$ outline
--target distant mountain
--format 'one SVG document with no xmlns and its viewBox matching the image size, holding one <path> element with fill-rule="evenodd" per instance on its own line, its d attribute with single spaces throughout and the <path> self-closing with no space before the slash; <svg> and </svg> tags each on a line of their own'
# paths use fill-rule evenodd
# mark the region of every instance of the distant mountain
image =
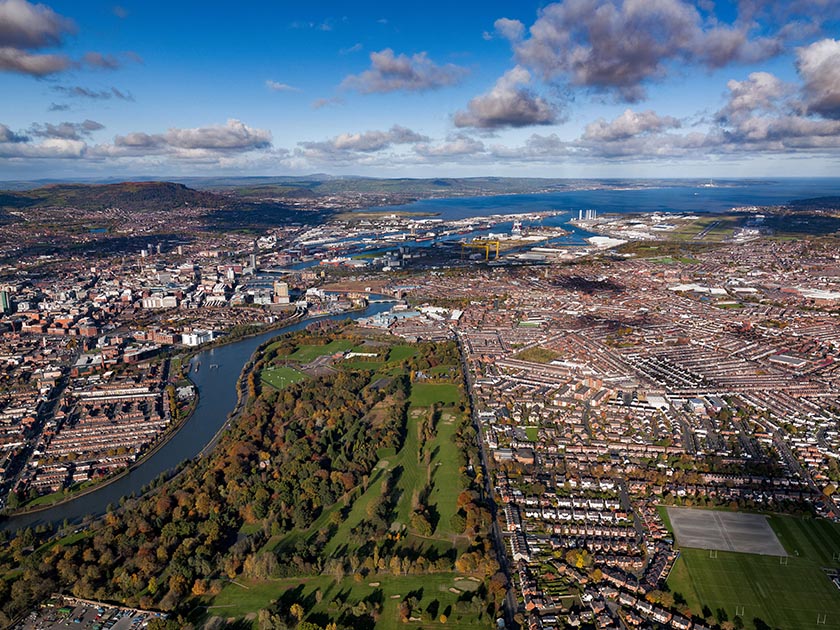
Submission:
<svg viewBox="0 0 840 630">
<path fill-rule="evenodd" d="M 167 210 L 186 205 L 194 207 L 220 208 L 230 203 L 229 199 L 221 195 L 206 191 L 197 191 L 179 183 L 163 182 L 123 182 L 112 184 L 53 184 L 26 191 L 10 191 L 0 192 L 0 208 L 19 209 L 30 207 L 73 207 L 86 210 L 97 210 L 113 207 L 117 207 L 126 210 Z"/>
</svg>

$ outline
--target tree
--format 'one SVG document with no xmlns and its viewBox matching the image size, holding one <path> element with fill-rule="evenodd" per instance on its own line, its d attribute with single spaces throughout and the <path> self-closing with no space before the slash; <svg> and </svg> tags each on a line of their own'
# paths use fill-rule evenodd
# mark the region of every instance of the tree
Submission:
<svg viewBox="0 0 840 630">
<path fill-rule="evenodd" d="M 297 603 L 293 603 L 290 608 L 290 614 L 294 617 L 300 622 L 303 619 L 305 612 L 301 604 Z"/>
</svg>

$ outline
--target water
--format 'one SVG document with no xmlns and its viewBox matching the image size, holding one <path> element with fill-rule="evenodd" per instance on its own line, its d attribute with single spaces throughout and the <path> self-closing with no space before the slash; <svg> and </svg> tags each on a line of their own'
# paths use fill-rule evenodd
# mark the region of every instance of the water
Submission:
<svg viewBox="0 0 840 630">
<path fill-rule="evenodd" d="M 667 212 L 716 213 L 728 211 L 735 207 L 743 206 L 783 204 L 793 200 L 825 196 L 840 196 L 840 179 L 836 178 L 796 179 L 733 181 L 714 181 L 714 188 L 699 184 L 678 184 L 631 190 L 594 190 L 440 199 L 426 199 L 403 205 L 366 208 L 364 212 L 415 212 L 438 213 L 438 218 L 449 220 L 504 214 L 524 213 L 554 210 L 564 211 L 565 220 L 576 216 L 579 209 L 595 209 L 600 213 Z"/>
<path fill-rule="evenodd" d="M 195 457 L 213 438 L 237 404 L 236 383 L 243 367 L 262 343 L 281 334 L 302 329 L 315 319 L 308 319 L 267 333 L 201 352 L 193 360 L 202 362 L 200 370 L 189 373 L 199 392 L 199 402 L 194 413 L 168 442 L 125 476 L 92 492 L 65 503 L 43 511 L 15 516 L 1 523 L 0 527 L 13 530 L 45 523 L 77 522 L 87 515 L 102 515 L 109 503 L 116 506 L 122 497 L 137 493 L 162 473 L 171 470 L 187 459 Z M 360 312 L 319 318 L 336 320 L 365 317 L 387 310 L 392 305 L 385 303 L 377 303 Z M 210 365 L 219 365 L 211 369 Z"/>
</svg>

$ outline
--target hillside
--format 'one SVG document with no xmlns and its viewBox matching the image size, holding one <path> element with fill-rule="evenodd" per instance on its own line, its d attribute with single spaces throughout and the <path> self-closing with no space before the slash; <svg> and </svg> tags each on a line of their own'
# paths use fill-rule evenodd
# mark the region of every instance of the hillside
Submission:
<svg viewBox="0 0 840 630">
<path fill-rule="evenodd" d="M 183 206 L 219 208 L 227 204 L 228 200 L 223 196 L 210 192 L 194 190 L 182 184 L 166 182 L 124 182 L 113 184 L 54 184 L 27 191 L 8 191 L 0 192 L 0 208 L 8 208 L 12 209 L 69 207 L 90 211 L 103 210 L 107 208 L 119 208 L 123 210 L 144 210 L 161 211 Z"/>
</svg>

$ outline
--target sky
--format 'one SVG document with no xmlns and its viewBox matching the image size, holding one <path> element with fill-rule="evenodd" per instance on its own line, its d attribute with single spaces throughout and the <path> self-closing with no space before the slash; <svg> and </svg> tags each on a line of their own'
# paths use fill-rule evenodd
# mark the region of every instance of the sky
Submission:
<svg viewBox="0 0 840 630">
<path fill-rule="evenodd" d="M 301 175 L 311 173 L 389 177 L 469 176 L 610 177 L 733 177 L 838 176 L 840 172 L 840 3 L 836 0 L 697 0 L 562 0 L 558 2 L 461 2 L 429 0 L 421 2 L 243 2 L 123 0 L 119 2 L 0 0 L 0 180 L 201 176 Z"/>
</svg>

